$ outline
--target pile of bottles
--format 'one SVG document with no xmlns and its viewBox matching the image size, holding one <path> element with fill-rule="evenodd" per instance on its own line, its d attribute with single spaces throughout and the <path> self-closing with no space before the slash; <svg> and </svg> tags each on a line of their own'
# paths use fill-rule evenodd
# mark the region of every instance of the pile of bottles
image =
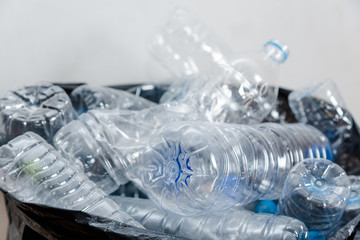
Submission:
<svg viewBox="0 0 360 240">
<path fill-rule="evenodd" d="M 327 239 L 360 214 L 360 136 L 356 125 L 334 84 L 329 80 L 318 83 L 306 89 L 289 92 L 277 86 L 277 72 L 290 56 L 287 45 L 278 40 L 266 41 L 261 51 L 250 54 L 235 54 L 220 45 L 201 22 L 182 9 L 177 9 L 151 42 L 149 48 L 152 55 L 172 74 L 174 81 L 169 86 L 149 84 L 137 86 L 126 90 L 87 85 L 76 87 L 69 96 L 61 87 L 48 83 L 25 87 L 9 92 L 0 101 L 0 188 L 21 201 L 72 210 L 77 210 L 116 221 L 134 228 L 142 228 L 191 239 Z"/>
</svg>

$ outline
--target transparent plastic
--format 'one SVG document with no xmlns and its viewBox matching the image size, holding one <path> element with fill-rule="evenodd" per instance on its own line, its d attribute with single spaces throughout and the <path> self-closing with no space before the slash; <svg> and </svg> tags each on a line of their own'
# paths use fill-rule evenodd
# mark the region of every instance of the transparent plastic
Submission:
<svg viewBox="0 0 360 240">
<path fill-rule="evenodd" d="M 155 204 L 166 211 L 183 216 L 193 216 L 227 208 L 237 204 L 244 205 L 259 199 L 277 199 L 281 192 L 284 181 L 292 166 L 308 157 L 332 159 L 331 147 L 325 136 L 312 126 L 301 124 L 292 124 L 284 125 L 268 123 L 251 126 L 246 125 L 214 124 L 203 122 L 177 122 L 167 124 L 152 135 L 147 150 L 141 155 L 142 169 L 142 181 L 149 197 L 153 200 Z"/>
<path fill-rule="evenodd" d="M 322 231 L 324 236 L 328 236 L 339 221 L 342 216 L 350 197 L 350 181 L 344 170 L 339 166 L 331 161 L 320 159 L 307 159 L 292 168 L 286 179 L 282 194 L 279 203 L 279 212 L 284 215 L 295 217 L 305 223 L 309 230 Z"/>
<path fill-rule="evenodd" d="M 171 122 L 190 119 L 197 120 L 203 118 L 193 108 L 188 105 L 173 103 L 159 105 L 155 107 L 138 111 L 93 110 L 80 115 L 78 120 L 73 121 L 58 131 L 53 140 L 55 147 L 65 156 L 76 159 L 83 163 L 85 171 L 88 177 L 107 193 L 115 191 L 121 184 L 125 184 L 128 180 L 129 167 L 136 163 L 140 153 L 146 145 L 152 132 L 167 122 Z"/>
<path fill-rule="evenodd" d="M 324 133 L 332 144 L 335 156 L 348 153 L 342 151 L 343 145 L 342 145 L 346 138 L 349 138 L 349 134 L 353 126 L 352 118 L 349 112 L 344 109 L 346 109 L 344 101 L 337 87 L 333 81 L 329 80 L 325 80 L 317 83 L 305 89 L 297 91 L 293 91 L 289 96 L 289 105 L 295 116 L 298 121 L 309 124 L 314 126 Z"/>
<path fill-rule="evenodd" d="M 277 65 L 286 61 L 289 53 L 287 46 L 277 40 L 268 41 L 264 46 L 263 54 L 258 54 L 249 58 L 225 59 L 224 50 L 203 24 L 196 19 L 183 9 L 177 9 L 171 16 L 165 25 L 155 36 L 150 45 L 150 51 L 155 58 L 178 79 L 173 83 L 162 97 L 160 102 L 181 101 L 194 106 L 205 114 L 209 121 L 216 122 L 247 123 L 259 123 L 267 116 L 275 104 L 278 92 L 276 84 L 277 77 L 275 73 L 277 69 Z"/>
<path fill-rule="evenodd" d="M 74 107 L 79 114 L 86 112 L 89 110 L 96 109 L 136 110 L 141 110 L 147 108 L 158 105 L 144 98 L 137 96 L 125 91 L 117 89 L 105 87 L 100 87 L 87 85 L 83 85 L 74 89 L 70 95 L 70 98 Z"/>
<path fill-rule="evenodd" d="M 78 210 L 124 223 L 133 226 L 143 228 L 141 224 L 136 221 L 126 213 L 120 210 L 116 203 L 106 196 L 104 192 L 100 189 L 82 173 L 76 171 L 71 162 L 66 159 L 42 138 L 34 133 L 28 132 L 12 140 L 6 145 L 0 146 L 0 187 L 12 194 L 21 201 L 47 205 L 72 210 Z"/>
<path fill-rule="evenodd" d="M 43 83 L 38 85 L 28 86 L 7 93 L 4 97 L 0 99 L 0 145 L 4 144 L 19 135 L 28 131 L 32 131 L 38 134 L 51 143 L 54 135 L 61 127 L 77 117 L 77 115 L 66 92 L 60 87 L 47 83 Z"/>
<path fill-rule="evenodd" d="M 252 79 L 244 77 L 243 73 L 237 70 L 232 65 L 213 65 L 208 76 L 201 76 L 201 79 L 195 79 L 191 86 L 185 86 L 181 83 L 175 83 L 169 87 L 169 90 L 163 96 L 160 101 L 165 103 L 164 99 L 169 93 L 172 97 L 176 97 L 171 89 L 176 88 L 184 94 L 183 98 L 177 97 L 177 102 L 182 102 L 197 108 L 199 112 L 205 115 L 208 121 L 212 122 L 227 123 L 238 123 L 249 124 L 260 123 L 270 112 L 275 105 L 278 93 L 278 87 L 269 86 L 269 83 L 265 82 L 266 77 L 261 76 L 260 72 L 246 73 L 252 75 Z M 254 70 L 257 66 L 256 64 L 253 68 Z M 255 63 L 251 61 L 249 63 Z"/>
<path fill-rule="evenodd" d="M 210 64 L 213 63 L 225 62 L 223 54 L 223 50 L 219 48 L 219 40 L 209 31 L 205 25 L 190 13 L 184 9 L 178 8 L 171 13 L 164 26 L 160 28 L 151 40 L 149 47 L 149 51 L 154 57 L 158 61 L 177 78 L 184 79 L 198 75 L 208 70 Z"/>
<path fill-rule="evenodd" d="M 275 240 L 284 239 L 308 239 L 308 234 L 306 226 L 300 221 L 293 218 L 282 216 L 276 216 L 268 214 L 258 214 L 248 211 L 237 211 L 231 210 L 223 212 L 219 212 L 214 214 L 188 218 L 183 218 L 170 215 L 163 212 L 155 207 L 150 200 L 142 199 L 123 198 L 119 197 L 111 198 L 120 205 L 119 207 L 144 225 L 148 229 L 178 236 L 194 239 L 271 239 Z"/>
</svg>

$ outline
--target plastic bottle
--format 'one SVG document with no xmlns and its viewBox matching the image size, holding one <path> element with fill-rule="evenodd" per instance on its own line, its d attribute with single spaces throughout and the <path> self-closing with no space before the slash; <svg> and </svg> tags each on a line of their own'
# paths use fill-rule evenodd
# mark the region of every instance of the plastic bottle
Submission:
<svg viewBox="0 0 360 240">
<path fill-rule="evenodd" d="M 141 97 L 136 96 L 128 92 L 122 90 L 105 87 L 99 87 L 87 85 L 82 85 L 73 90 L 70 96 L 73 105 L 79 114 L 86 112 L 93 109 L 113 109 L 122 110 L 120 109 L 129 110 L 141 110 L 147 108 L 156 106 L 157 104 L 154 103 Z"/>
<path fill-rule="evenodd" d="M 288 47 L 277 40 L 272 40 L 265 43 L 263 53 L 227 59 L 224 55 L 224 50 L 216 40 L 202 24 L 183 9 L 177 9 L 171 16 L 165 25 L 155 36 L 150 46 L 150 51 L 154 57 L 162 63 L 178 80 L 173 83 L 162 97 L 159 102 L 182 101 L 196 107 L 203 112 L 209 121 L 218 122 L 245 123 L 259 123 L 267 116 L 275 104 L 278 92 L 276 71 L 279 64 L 285 62 L 288 57 Z"/>
<path fill-rule="evenodd" d="M 166 20 L 165 25 L 156 32 L 149 45 L 149 51 L 166 69 L 170 71 L 172 75 L 179 79 L 184 79 L 198 75 L 209 70 L 209 64 L 214 63 L 225 62 L 223 51 L 219 46 L 219 40 L 208 30 L 206 26 L 189 12 L 181 8 L 177 8 L 169 15 L 170 17 Z"/>
<path fill-rule="evenodd" d="M 156 208 L 150 200 L 142 199 L 137 199 L 117 197 L 112 197 L 113 200 L 118 203 L 119 207 L 144 225 L 148 230 L 160 231 L 165 233 L 192 239 L 272 239 L 276 240 L 283 239 L 308 239 L 308 234 L 306 226 L 300 221 L 293 218 L 282 216 L 276 216 L 268 214 L 258 214 L 248 211 L 235 211 L 231 210 L 223 212 L 218 212 L 214 214 L 188 218 L 182 218 L 167 214 Z"/>
<path fill-rule="evenodd" d="M 47 83 L 43 83 L 38 85 L 28 86 L 7 93 L 4 98 L 0 98 L 0 145 L 4 144 L 21 134 L 28 131 L 32 131 L 38 134 L 51 143 L 54 135 L 61 127 L 76 118 L 77 114 L 73 108 L 70 99 L 63 89 L 57 86 Z"/>
<path fill-rule="evenodd" d="M 104 192 L 100 189 L 82 173 L 76 171 L 71 162 L 67 160 L 42 138 L 32 132 L 28 132 L 10 141 L 7 145 L 0 146 L 0 187 L 12 194 L 21 201 L 42 204 L 60 208 L 83 211 L 88 213 L 107 218 L 133 226 L 142 228 L 142 225 L 136 221 L 126 213 L 121 211 L 117 205 L 109 198 L 107 198 Z"/>
<path fill-rule="evenodd" d="M 279 203 L 279 210 L 281 214 L 294 217 L 304 222 L 310 231 L 322 231 L 325 237 L 329 235 L 333 231 L 344 212 L 350 196 L 350 182 L 344 170 L 338 165 L 327 160 L 319 159 L 306 159 L 293 167 L 287 177 Z"/>
<path fill-rule="evenodd" d="M 146 145 L 152 132 L 157 128 L 168 122 L 191 119 L 195 120 L 203 118 L 193 108 L 188 105 L 173 103 L 159 105 L 155 107 L 138 111 L 92 110 L 79 116 L 78 120 L 73 121 L 68 124 L 58 131 L 53 140 L 55 148 L 63 153 L 62 154 L 68 158 L 75 158 L 84 164 L 84 171 L 88 177 L 107 193 L 115 191 L 121 184 L 125 184 L 128 180 L 129 167 L 133 166 L 136 162 L 140 153 Z"/>
<path fill-rule="evenodd" d="M 193 216 L 228 208 L 236 204 L 243 205 L 259 199 L 277 199 L 281 192 L 283 184 L 290 168 L 307 157 L 322 158 L 332 158 L 331 147 L 325 136 L 312 126 L 301 124 L 293 124 L 283 125 L 272 123 L 268 123 L 256 125 L 214 124 L 203 122 L 177 122 L 167 124 L 152 135 L 147 150 L 141 155 L 142 175 L 142 181 L 149 197 L 161 208 L 172 213 L 184 216 Z"/>
<path fill-rule="evenodd" d="M 355 174 L 360 172 L 360 156 L 358 148 L 360 141 L 359 133 L 355 123 L 351 115 L 347 110 L 343 99 L 337 87 L 333 81 L 329 80 L 325 80 L 317 83 L 309 87 L 302 90 L 294 91 L 288 97 L 290 106 L 295 115 L 296 119 L 300 122 L 312 125 L 325 134 L 331 143 L 333 148 L 335 161 L 348 172 Z"/>
<path fill-rule="evenodd" d="M 186 93 L 181 99 L 176 100 L 195 107 L 206 116 L 208 121 L 212 122 L 227 123 L 234 123 L 249 124 L 260 123 L 270 112 L 275 105 L 278 93 L 278 87 L 269 85 L 267 81 L 267 73 L 266 69 L 262 69 L 253 61 L 249 60 L 249 69 L 246 73 L 241 72 L 234 67 L 228 64 L 219 64 L 212 66 L 209 74 L 201 75 L 199 79 L 195 79 L 193 84 L 184 89 L 177 84 L 170 86 L 169 91 L 164 94 L 160 101 L 161 103 L 169 93 L 172 97 L 175 95 L 171 91 L 172 87 Z M 253 63 L 255 65 L 250 68 Z M 238 64 L 238 67 L 242 64 Z"/>
</svg>

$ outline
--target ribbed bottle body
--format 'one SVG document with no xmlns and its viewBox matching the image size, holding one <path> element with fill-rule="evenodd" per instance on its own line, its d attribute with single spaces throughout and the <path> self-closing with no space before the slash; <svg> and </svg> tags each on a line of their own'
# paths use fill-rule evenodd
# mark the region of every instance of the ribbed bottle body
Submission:
<svg viewBox="0 0 360 240">
<path fill-rule="evenodd" d="M 165 213 L 155 207 L 150 200 L 115 197 L 111 198 L 118 203 L 119 207 L 133 217 L 148 229 L 193 239 L 285 239 L 307 239 L 308 235 L 306 226 L 302 222 L 290 217 L 270 215 L 271 214 L 257 214 L 243 210 L 232 210 L 194 217 L 178 217 L 171 215 Z"/>
<path fill-rule="evenodd" d="M 127 171 L 129 167 L 135 164 L 140 153 L 146 145 L 151 135 L 152 131 L 169 121 L 186 120 L 190 119 L 197 120 L 202 118 L 192 107 L 183 104 L 169 103 L 146 109 L 139 111 L 92 110 L 79 116 L 78 120 L 73 121 L 59 130 L 53 139 L 54 145 L 65 156 L 76 159 L 82 162 L 84 166 L 84 171 L 88 177 L 107 193 L 114 191 L 121 185 L 128 181 Z"/>
<path fill-rule="evenodd" d="M 0 148 L 0 175 L 1 187 L 11 193 L 21 201 L 38 203 L 71 210 L 78 210 L 108 218 L 134 226 L 141 227 L 141 225 L 135 221 L 128 215 L 122 212 L 112 200 L 107 198 L 104 192 L 100 189 L 82 173 L 78 172 L 67 159 L 63 158 L 53 147 L 48 144 L 40 137 L 32 132 L 28 132 L 14 139 Z"/>
<path fill-rule="evenodd" d="M 142 156 L 142 163 L 143 169 L 142 178 L 143 184 L 150 198 L 160 207 L 167 211 L 184 216 L 201 214 L 227 208 L 237 204 L 243 205 L 259 199 L 275 199 L 279 197 L 285 178 L 291 167 L 308 156 L 313 156 L 319 158 L 327 158 L 331 148 L 326 138 L 313 127 L 302 124 L 284 126 L 270 123 L 251 126 L 245 125 L 218 124 L 186 122 L 168 124 L 151 136 L 149 146 Z"/>
</svg>

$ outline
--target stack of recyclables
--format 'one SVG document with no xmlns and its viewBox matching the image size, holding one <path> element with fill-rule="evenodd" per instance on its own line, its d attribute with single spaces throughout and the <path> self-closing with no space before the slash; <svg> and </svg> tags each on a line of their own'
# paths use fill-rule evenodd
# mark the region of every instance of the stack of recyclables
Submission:
<svg viewBox="0 0 360 240">
<path fill-rule="evenodd" d="M 69 96 L 59 87 L 49 84 L 25 87 L 11 92 L 0 100 L 1 125 L 0 130 L 0 188 L 20 201 L 83 212 L 118 223 L 104 228 L 116 233 L 128 226 L 138 238 L 154 236 L 155 231 L 178 237 L 197 239 L 306 239 L 315 237 L 329 237 L 358 213 L 358 181 L 356 177 L 347 178 L 346 173 L 358 173 L 360 163 L 358 151 L 359 141 L 357 127 L 331 82 L 324 82 L 305 90 L 295 91 L 289 95 L 289 101 L 277 102 L 279 89 L 276 84 L 278 68 L 288 60 L 288 47 L 279 40 L 266 41 L 262 50 L 253 54 L 231 54 L 218 44 L 202 24 L 182 9 L 176 11 L 150 44 L 150 52 L 178 79 L 166 89 L 157 104 L 143 98 L 146 87 L 137 87 L 131 90 L 135 95 L 125 91 L 87 85 L 77 87 Z M 274 206 L 279 198 L 278 210 L 272 210 L 273 214 L 262 214 L 248 211 L 247 205 L 261 200 L 270 201 Z M 137 196 L 147 196 L 151 200 L 127 199 L 120 190 L 132 183 Z M 91 217 L 88 225 L 103 226 Z M 301 123 L 290 124 L 295 119 Z"/>
</svg>

